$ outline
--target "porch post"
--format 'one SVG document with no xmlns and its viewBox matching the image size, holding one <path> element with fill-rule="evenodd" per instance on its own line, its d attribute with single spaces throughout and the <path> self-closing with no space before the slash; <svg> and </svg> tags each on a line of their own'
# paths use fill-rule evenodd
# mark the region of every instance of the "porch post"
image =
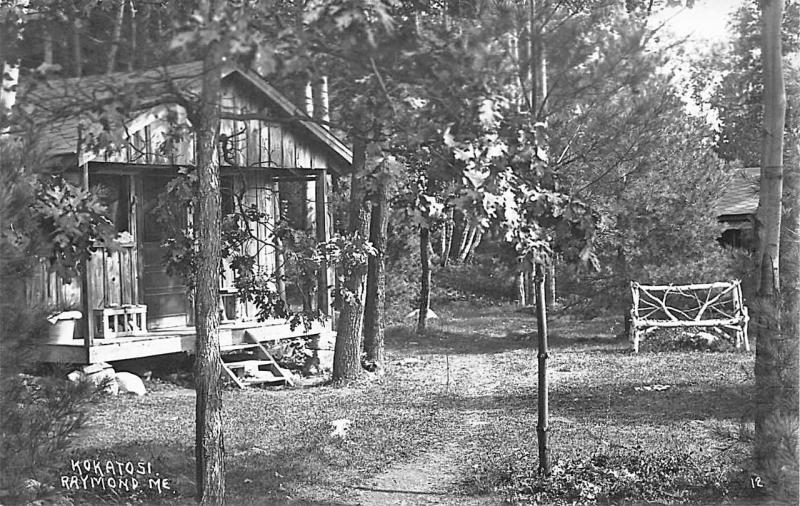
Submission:
<svg viewBox="0 0 800 506">
<path fill-rule="evenodd" d="M 93 341 L 95 333 L 93 315 L 91 305 L 93 288 L 90 273 L 90 265 L 91 259 L 85 259 L 82 263 L 83 271 L 81 277 L 82 308 L 85 320 L 84 339 L 84 347 L 86 351 L 87 362 L 90 358 L 90 349 L 93 345 Z M 81 167 L 83 184 L 84 189 L 89 189 L 89 178 L 88 163 L 84 163 Z M 80 149 L 78 149 L 78 156 L 80 159 Z"/>
<path fill-rule="evenodd" d="M 316 238 L 318 242 L 326 242 L 329 238 L 328 230 L 329 226 L 327 211 L 328 211 L 327 198 L 327 170 L 323 169 L 318 169 L 315 178 L 315 215 L 316 213 L 315 228 Z M 324 262 L 318 273 L 317 305 L 319 310 L 324 314 L 330 315 L 329 277 L 327 262 Z"/>
</svg>

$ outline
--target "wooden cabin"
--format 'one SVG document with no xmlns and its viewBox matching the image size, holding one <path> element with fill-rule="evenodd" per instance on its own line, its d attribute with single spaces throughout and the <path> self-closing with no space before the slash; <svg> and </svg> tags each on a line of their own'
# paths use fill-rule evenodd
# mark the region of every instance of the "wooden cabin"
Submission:
<svg viewBox="0 0 800 506">
<path fill-rule="evenodd" d="M 60 113 L 42 120 L 41 132 L 54 170 L 75 183 L 106 188 L 104 199 L 121 241 L 115 250 L 99 248 L 84 265 L 81 277 L 68 284 L 43 269 L 29 281 L 26 296 L 30 303 L 58 304 L 70 299 L 78 303 L 83 316 L 71 339 L 40 344 L 42 361 L 87 364 L 194 351 L 193 308 L 189 291 L 181 279 L 168 274 L 164 260 L 165 229 L 153 211 L 159 195 L 179 172 L 195 163 L 194 142 L 189 127 L 184 136 L 175 136 L 176 126 L 188 125 L 185 103 L 199 92 L 203 66 L 198 62 L 169 66 L 144 72 L 48 81 L 20 94 L 20 99 Z M 233 205 L 232 194 L 238 194 L 268 219 L 253 231 L 261 239 L 269 239 L 273 223 L 280 216 L 315 235 L 317 240 L 327 240 L 332 226 L 328 202 L 331 172 L 345 170 L 352 164 L 352 153 L 343 143 L 254 72 L 230 66 L 222 69 L 221 134 L 227 137 L 226 156 L 220 156 L 223 211 Z M 251 343 L 332 332 L 332 321 L 292 330 L 285 320 L 258 321 L 255 305 L 239 301 L 229 268 L 220 278 L 221 345 L 224 350 Z M 108 97 L 136 93 L 137 112 L 127 119 L 121 132 L 103 132 L 88 126 L 86 109 Z M 321 270 L 313 291 L 311 304 L 330 315 L 330 283 L 333 279 L 330 268 Z M 283 260 L 280 247 L 257 247 L 257 266 L 267 273 L 279 269 Z M 124 142 L 119 149 L 109 150 L 93 148 L 100 135 L 118 135 Z M 287 286 L 286 295 L 291 304 L 300 304 L 297 291 Z"/>
<path fill-rule="evenodd" d="M 720 243 L 727 246 L 748 250 L 752 250 L 755 246 L 754 225 L 758 202 L 760 171 L 760 167 L 751 167 L 738 170 L 730 182 L 725 186 L 722 196 L 716 206 L 716 212 L 718 220 L 724 227 Z"/>
</svg>

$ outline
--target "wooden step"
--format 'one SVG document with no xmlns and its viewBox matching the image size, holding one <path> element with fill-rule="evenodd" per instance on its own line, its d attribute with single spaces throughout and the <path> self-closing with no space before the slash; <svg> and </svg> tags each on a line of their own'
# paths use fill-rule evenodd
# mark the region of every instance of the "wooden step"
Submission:
<svg viewBox="0 0 800 506">
<path fill-rule="evenodd" d="M 241 344 L 234 344 L 223 346 L 221 346 L 220 351 L 223 353 L 233 352 L 235 351 L 251 349 L 256 349 L 257 345 L 253 343 L 245 343 Z"/>
<path fill-rule="evenodd" d="M 225 355 L 222 356 L 222 365 L 223 371 L 240 389 L 251 385 L 285 383 L 293 387 L 294 383 L 290 374 L 282 369 L 274 360 L 266 349 L 258 342 L 228 346 L 225 351 L 230 351 L 232 355 L 247 355 L 247 353 L 235 353 L 241 350 L 254 349 L 256 357 L 252 359 L 225 361 Z M 251 369 L 250 374 L 246 376 L 245 369 Z M 265 370 L 261 368 L 265 366 L 271 370 Z"/>
<path fill-rule="evenodd" d="M 229 362 L 223 362 L 224 365 L 230 369 L 241 369 L 250 366 L 272 365 L 273 362 L 262 360 L 254 359 L 252 360 L 248 360 Z"/>
<path fill-rule="evenodd" d="M 261 373 L 256 376 L 243 378 L 240 381 L 246 386 L 264 384 L 285 383 L 285 378 L 273 375 L 267 371 L 258 371 Z"/>
</svg>

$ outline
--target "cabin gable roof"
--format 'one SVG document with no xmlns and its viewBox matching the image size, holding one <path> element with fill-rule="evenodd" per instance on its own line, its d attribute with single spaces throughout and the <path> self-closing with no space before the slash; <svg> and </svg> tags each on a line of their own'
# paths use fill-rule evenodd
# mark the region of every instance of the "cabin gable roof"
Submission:
<svg viewBox="0 0 800 506">
<path fill-rule="evenodd" d="M 127 133 L 135 132 L 157 121 L 165 122 L 168 115 L 177 114 L 185 121 L 185 110 L 180 106 L 180 102 L 189 103 L 199 96 L 202 79 L 202 62 L 192 62 L 132 73 L 121 73 L 46 81 L 23 87 L 20 93 L 20 103 L 32 104 L 33 117 L 43 128 L 42 142 L 45 152 L 55 157 L 77 156 L 82 125 L 97 119 L 103 103 L 112 104 L 116 101 L 127 101 L 126 106 L 138 113 L 124 124 Z M 326 128 L 314 121 L 303 111 L 255 72 L 227 64 L 221 70 L 223 82 L 243 83 L 258 100 L 267 104 L 268 114 L 258 120 L 266 122 L 279 121 L 293 130 L 297 130 L 327 151 L 338 167 L 352 164 L 352 151 Z M 96 159 L 98 153 L 85 150 L 78 156 L 80 164 Z"/>
<path fill-rule="evenodd" d="M 717 215 L 721 221 L 740 220 L 746 219 L 755 214 L 758 206 L 759 194 L 759 190 L 760 168 L 755 167 L 741 169 L 725 187 L 723 194 L 716 206 L 715 210 Z"/>
</svg>

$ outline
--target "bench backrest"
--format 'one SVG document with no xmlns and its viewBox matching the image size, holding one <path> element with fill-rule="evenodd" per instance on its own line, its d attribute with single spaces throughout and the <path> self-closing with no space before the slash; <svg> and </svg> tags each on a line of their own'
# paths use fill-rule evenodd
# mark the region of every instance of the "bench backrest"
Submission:
<svg viewBox="0 0 800 506">
<path fill-rule="evenodd" d="M 635 320 L 658 321 L 683 321 L 690 322 L 736 320 L 743 317 L 743 301 L 740 280 L 734 281 L 684 285 L 642 285 L 631 281 L 631 292 L 633 301 L 632 316 Z"/>
</svg>

